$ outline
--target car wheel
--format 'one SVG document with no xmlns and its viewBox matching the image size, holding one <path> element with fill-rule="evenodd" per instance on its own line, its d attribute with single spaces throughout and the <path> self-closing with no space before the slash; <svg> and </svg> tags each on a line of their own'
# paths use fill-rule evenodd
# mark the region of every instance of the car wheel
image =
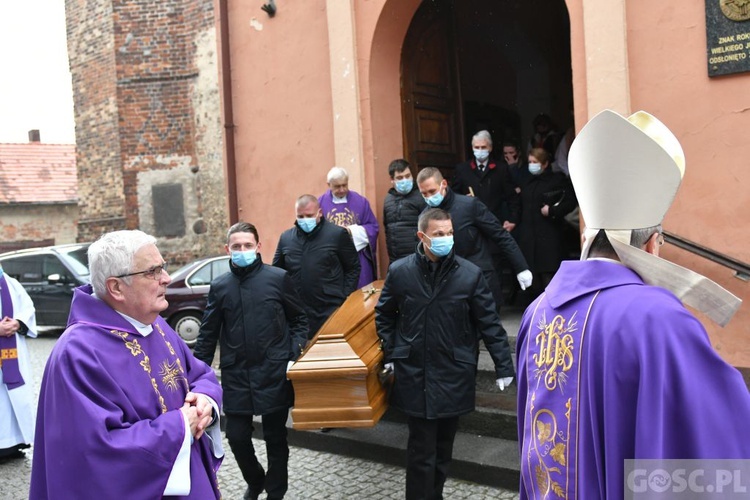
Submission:
<svg viewBox="0 0 750 500">
<path fill-rule="evenodd" d="M 202 317 L 199 312 L 186 312 L 176 315 L 175 317 L 170 323 L 173 328 L 186 344 L 191 347 L 195 345 L 199 334 Z"/>
</svg>

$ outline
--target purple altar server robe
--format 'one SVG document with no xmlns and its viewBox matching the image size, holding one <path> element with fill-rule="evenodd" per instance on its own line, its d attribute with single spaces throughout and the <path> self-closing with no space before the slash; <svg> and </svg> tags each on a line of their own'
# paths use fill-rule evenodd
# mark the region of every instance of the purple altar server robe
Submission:
<svg viewBox="0 0 750 500">
<path fill-rule="evenodd" d="M 131 324 L 102 301 L 92 296 L 91 285 L 86 285 L 75 290 L 67 329 L 57 342 L 46 365 L 40 392 L 32 470 L 30 499 L 112 498 L 140 500 L 162 498 L 170 473 L 183 441 L 185 429 L 180 409 L 188 389 L 208 396 L 221 406 L 221 389 L 211 368 L 196 358 L 160 316 L 152 325 L 154 329 L 146 338 L 140 335 Z M 190 467 L 191 489 L 188 496 L 167 498 L 213 499 L 220 498 L 215 474 L 222 460 L 214 457 L 208 434 L 191 444 Z"/>
<path fill-rule="evenodd" d="M 358 289 L 376 280 L 376 246 L 379 229 L 379 225 L 367 199 L 352 190 L 348 191 L 346 203 L 340 204 L 333 203 L 333 198 L 330 188 L 318 199 L 324 216 L 327 220 L 339 226 L 344 227 L 354 224 L 362 226 L 367 234 L 369 245 L 358 252 L 361 268 L 358 284 Z"/>
<path fill-rule="evenodd" d="M 744 434 L 750 415 L 750 396 L 739 372 L 722 360 L 714 350 L 702 325 L 669 290 L 645 285 L 635 272 L 613 261 L 565 261 L 542 296 L 529 306 L 522 319 L 517 344 L 518 374 L 518 427 L 521 451 L 520 498 L 622 499 L 625 491 L 624 459 L 675 459 L 750 458 L 750 442 Z"/>
</svg>

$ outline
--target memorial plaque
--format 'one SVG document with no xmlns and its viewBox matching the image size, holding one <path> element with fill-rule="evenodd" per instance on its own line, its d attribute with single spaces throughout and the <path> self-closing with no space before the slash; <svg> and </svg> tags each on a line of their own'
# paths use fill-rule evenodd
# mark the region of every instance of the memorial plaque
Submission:
<svg viewBox="0 0 750 500">
<path fill-rule="evenodd" d="M 750 0 L 706 0 L 706 20 L 708 72 L 709 76 L 717 76 L 750 71 Z"/>
</svg>

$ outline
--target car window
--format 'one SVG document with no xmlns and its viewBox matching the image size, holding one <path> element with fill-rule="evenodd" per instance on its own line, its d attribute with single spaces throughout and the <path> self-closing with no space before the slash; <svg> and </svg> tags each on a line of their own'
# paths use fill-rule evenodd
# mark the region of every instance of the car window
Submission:
<svg viewBox="0 0 750 500">
<path fill-rule="evenodd" d="M 75 281 L 73 276 L 67 268 L 62 263 L 57 256 L 48 254 L 43 256 L 42 263 L 42 274 L 44 281 L 48 280 L 50 276 L 57 275 L 57 281 L 64 283 L 70 283 Z"/>
<path fill-rule="evenodd" d="M 229 271 L 228 258 L 220 259 L 212 262 L 211 266 L 212 268 L 212 279 L 215 279 L 220 276 Z"/>
<path fill-rule="evenodd" d="M 5 273 L 22 283 L 39 283 L 47 279 L 43 280 L 42 265 L 42 255 L 27 256 L 5 259 L 0 262 Z"/>
<path fill-rule="evenodd" d="M 210 263 L 201 266 L 188 280 L 188 285 L 193 286 L 207 285 L 211 284 L 212 276 L 211 266 Z"/>
<path fill-rule="evenodd" d="M 60 255 L 74 272 L 80 276 L 86 277 L 89 276 L 87 251 L 89 245 L 82 245 L 80 246 L 76 246 L 60 250 Z"/>
</svg>

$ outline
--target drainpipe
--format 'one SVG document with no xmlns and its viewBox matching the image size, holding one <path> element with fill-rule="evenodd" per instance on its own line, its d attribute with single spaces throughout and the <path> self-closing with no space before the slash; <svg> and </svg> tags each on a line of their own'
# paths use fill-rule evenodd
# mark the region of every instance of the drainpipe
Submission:
<svg viewBox="0 0 750 500">
<path fill-rule="evenodd" d="M 224 138 L 226 165 L 228 208 L 230 225 L 239 221 L 237 186 L 235 146 L 234 136 L 235 126 L 233 122 L 233 105 L 231 79 L 231 68 L 229 34 L 228 7 L 228 0 L 218 0 L 220 49 L 219 54 L 221 67 L 223 116 L 225 133 Z"/>
</svg>

